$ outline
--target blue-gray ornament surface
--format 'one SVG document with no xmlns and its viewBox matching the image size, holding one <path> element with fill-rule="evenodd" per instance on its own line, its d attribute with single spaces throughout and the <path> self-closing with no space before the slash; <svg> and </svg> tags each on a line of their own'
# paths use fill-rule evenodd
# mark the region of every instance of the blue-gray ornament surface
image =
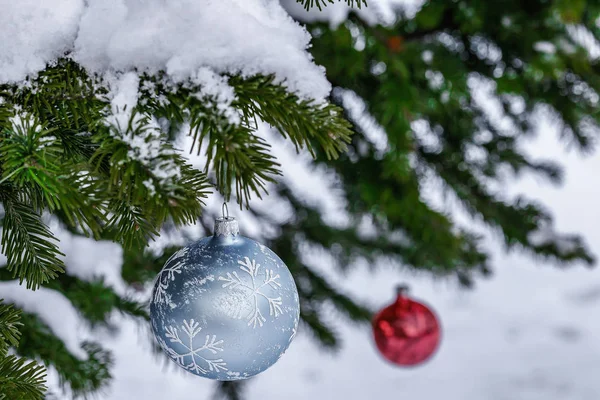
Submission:
<svg viewBox="0 0 600 400">
<path fill-rule="evenodd" d="M 187 371 L 203 377 L 224 381 L 246 379 L 264 371 L 275 363 L 288 348 L 296 333 L 299 320 L 299 301 L 297 289 L 291 273 L 281 259 L 271 250 L 255 241 L 240 235 L 235 218 L 217 218 L 214 236 L 205 238 L 178 251 L 167 262 L 155 281 L 150 307 L 151 325 L 157 341 L 170 358 Z"/>
</svg>

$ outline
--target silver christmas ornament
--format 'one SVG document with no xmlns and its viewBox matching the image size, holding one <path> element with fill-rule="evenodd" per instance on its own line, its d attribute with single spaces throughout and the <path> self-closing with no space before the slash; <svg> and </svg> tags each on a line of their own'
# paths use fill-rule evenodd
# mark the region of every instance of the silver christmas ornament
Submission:
<svg viewBox="0 0 600 400">
<path fill-rule="evenodd" d="M 246 379 L 264 371 L 273 365 L 288 348 L 296 333 L 299 320 L 299 301 L 297 289 L 291 273 L 281 259 L 271 250 L 255 241 L 240 235 L 237 221 L 223 212 L 223 218 L 216 218 L 214 235 L 183 248 L 169 259 L 155 281 L 150 307 L 150 314 L 152 329 L 157 341 L 169 357 L 188 372 L 207 378 L 223 381 Z"/>
</svg>

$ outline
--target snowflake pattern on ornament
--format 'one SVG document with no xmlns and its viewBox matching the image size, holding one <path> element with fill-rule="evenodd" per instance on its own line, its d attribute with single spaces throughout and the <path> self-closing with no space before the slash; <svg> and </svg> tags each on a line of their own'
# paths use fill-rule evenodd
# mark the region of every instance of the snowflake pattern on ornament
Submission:
<svg viewBox="0 0 600 400">
<path fill-rule="evenodd" d="M 158 276 L 158 283 L 154 295 L 154 301 L 158 303 L 167 303 L 173 307 L 174 305 L 171 300 L 171 296 L 166 292 L 169 286 L 169 282 L 175 280 L 175 274 L 181 274 L 184 264 L 183 257 L 187 255 L 189 248 L 184 247 L 170 257 L 165 266 Z M 177 260 L 178 261 L 170 265 L 173 260 Z"/>
<path fill-rule="evenodd" d="M 246 256 L 243 261 L 239 260 L 240 269 L 250 276 L 250 284 L 248 284 L 238 275 L 237 271 L 228 272 L 226 277 L 219 276 L 218 280 L 226 282 L 221 286 L 224 288 L 234 289 L 241 288 L 246 289 L 249 293 L 246 299 L 251 300 L 252 310 L 246 317 L 248 321 L 248 325 L 254 328 L 263 326 L 266 320 L 262 313 L 258 303 L 260 296 L 268 301 L 269 307 L 269 315 L 276 318 L 283 313 L 281 306 L 282 302 L 281 296 L 274 298 L 268 296 L 261 292 L 261 289 L 267 285 L 274 289 L 278 289 L 282 286 L 278 281 L 280 275 L 269 269 L 265 269 L 264 278 L 263 282 L 257 282 L 260 266 L 255 260 L 251 260 Z M 240 319 L 243 317 L 242 304 L 237 307 L 234 317 Z"/>
<path fill-rule="evenodd" d="M 161 346 L 179 365 L 188 370 L 197 373 L 205 374 L 209 371 L 213 372 L 228 371 L 226 362 L 222 358 L 216 359 L 207 358 L 199 353 L 207 354 L 211 353 L 214 355 L 224 351 L 223 346 L 224 340 L 217 340 L 216 335 L 206 335 L 204 344 L 199 347 L 195 347 L 194 342 L 195 337 L 202 331 L 199 323 L 192 319 L 189 322 L 183 319 L 183 325 L 179 327 L 168 326 L 165 332 L 165 336 L 169 339 L 171 343 L 176 343 L 181 345 L 188 351 L 184 353 L 180 353 L 167 345 L 164 340 L 159 338 L 159 342 Z M 179 337 L 179 328 L 187 337 L 183 340 Z"/>
</svg>

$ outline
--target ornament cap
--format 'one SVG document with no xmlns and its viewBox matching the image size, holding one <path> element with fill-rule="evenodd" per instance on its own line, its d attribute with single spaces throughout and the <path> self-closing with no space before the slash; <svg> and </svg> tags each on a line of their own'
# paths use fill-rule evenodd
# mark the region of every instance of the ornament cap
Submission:
<svg viewBox="0 0 600 400">
<path fill-rule="evenodd" d="M 396 286 L 396 294 L 399 296 L 406 296 L 410 290 L 410 289 L 409 285 L 405 284 L 400 284 Z"/>
<path fill-rule="evenodd" d="M 237 236 L 239 233 L 239 225 L 237 220 L 233 217 L 219 217 L 215 219 L 214 232 L 214 237 L 225 236 Z"/>
<path fill-rule="evenodd" d="M 215 219 L 214 232 L 214 236 L 217 237 L 222 236 L 226 237 L 231 236 L 235 236 L 239 234 L 239 225 L 237 221 L 234 217 L 230 217 L 227 205 L 224 202 L 222 209 L 222 217 L 218 217 Z"/>
</svg>

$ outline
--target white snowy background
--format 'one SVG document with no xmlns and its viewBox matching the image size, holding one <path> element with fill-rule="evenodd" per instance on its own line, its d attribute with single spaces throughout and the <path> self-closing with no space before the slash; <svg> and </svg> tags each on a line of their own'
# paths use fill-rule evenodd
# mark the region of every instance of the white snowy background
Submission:
<svg viewBox="0 0 600 400">
<path fill-rule="evenodd" d="M 401 271 L 398 267 L 382 265 L 377 274 L 359 266 L 346 276 L 339 275 L 324 262 L 319 265 L 343 289 L 375 306 L 383 307 L 393 300 L 394 286 L 401 281 L 410 283 L 413 295 L 431 305 L 442 319 L 443 339 L 439 352 L 429 363 L 414 369 L 398 369 L 381 360 L 373 346 L 369 326 L 355 327 L 340 319 L 337 326 L 343 341 L 341 350 L 334 354 L 323 350 L 302 330 L 284 357 L 273 367 L 250 382 L 247 388 L 248 399 L 275 400 L 395 398 L 429 400 L 598 400 L 600 391 L 597 372 L 600 362 L 600 272 L 578 266 L 564 270 L 517 252 L 507 256 L 497 237 L 489 236 L 487 244 L 493 250 L 495 275 L 489 280 L 480 280 L 473 291 L 460 290 L 452 283 Z M 311 65 L 303 50 L 310 39 L 289 22 L 281 22 L 281 10 L 258 0 L 207 0 L 201 11 L 196 0 L 145 1 L 153 7 L 142 7 L 140 0 L 46 0 L 42 10 L 39 0 L 0 0 L 0 8 L 13 10 L 0 16 L 0 55 L 0 81 L 16 81 L 66 50 L 74 50 L 77 59 L 90 69 L 107 72 L 113 67 L 127 68 L 132 59 L 140 58 L 148 69 L 168 69 L 173 79 L 202 78 L 189 72 L 203 65 L 220 72 L 240 69 L 240 73 L 272 72 L 288 79 L 288 85 L 304 95 L 322 98 L 329 88 L 320 69 Z M 102 341 L 116 356 L 112 386 L 98 398 L 109 400 L 146 399 L 208 399 L 214 393 L 214 384 L 168 366 L 151 354 L 146 330 L 127 318 L 114 317 L 120 328 L 117 335 L 90 331 L 65 298 L 49 290 L 30 292 L 12 282 L 0 284 L 0 294 L 28 311 L 38 313 L 76 356 L 83 356 L 78 342 L 89 337 Z M 600 187 L 596 180 L 600 159 L 597 155 L 586 158 L 574 152 L 566 152 L 564 144 L 558 142 L 556 128 L 541 120 L 538 138 L 526 145 L 532 155 L 560 160 L 567 167 L 565 185 L 556 188 L 526 177 L 505 188 L 507 195 L 522 192 L 542 201 L 554 212 L 557 230 L 583 233 L 594 252 L 600 253 L 600 232 L 596 229 L 599 219 Z M 67 255 L 69 272 L 85 279 L 101 274 L 120 294 L 127 291 L 120 277 L 121 252 L 115 244 L 97 243 L 61 234 L 61 248 Z M 276 144 L 276 153 L 284 166 L 285 178 L 310 201 L 326 211 L 332 223 L 343 221 L 337 192 L 328 190 L 332 178 L 324 171 L 310 171 L 306 157 L 293 157 L 290 146 Z M 462 223 L 474 224 L 454 204 L 443 202 L 434 182 L 423 191 L 428 201 L 453 211 Z M 390 4 L 415 2 L 398 0 L 369 1 L 375 14 L 362 14 L 367 18 L 390 19 Z M 339 22 L 348 12 L 341 4 L 313 17 Z M 219 36 L 216 21 L 236 28 L 251 15 L 253 23 L 244 29 L 232 29 L 227 37 Z M 261 230 L 242 214 L 238 215 L 245 233 L 255 238 Z M 163 18 L 182 19 L 190 22 L 179 30 L 170 30 Z M 243 50 L 234 61 L 222 47 L 238 43 Z M 195 31 L 190 18 L 195 13 L 206 18 L 202 30 Z M 263 204 L 255 203 L 257 207 L 272 208 L 274 200 L 268 197 Z M 159 16 L 152 28 L 140 23 L 154 16 Z M 119 38 L 134 37 L 131 48 Z M 219 198 L 209 199 L 210 207 L 218 208 Z M 55 388 L 55 375 L 50 371 L 49 384 Z M 121 11 L 124 4 L 132 11 L 128 14 Z M 285 218 L 286 209 L 281 207 L 280 218 Z M 255 34 L 251 44 L 248 28 Z M 142 46 L 152 42 L 153 49 Z M 291 12 L 300 12 L 296 5 Z"/>
</svg>

